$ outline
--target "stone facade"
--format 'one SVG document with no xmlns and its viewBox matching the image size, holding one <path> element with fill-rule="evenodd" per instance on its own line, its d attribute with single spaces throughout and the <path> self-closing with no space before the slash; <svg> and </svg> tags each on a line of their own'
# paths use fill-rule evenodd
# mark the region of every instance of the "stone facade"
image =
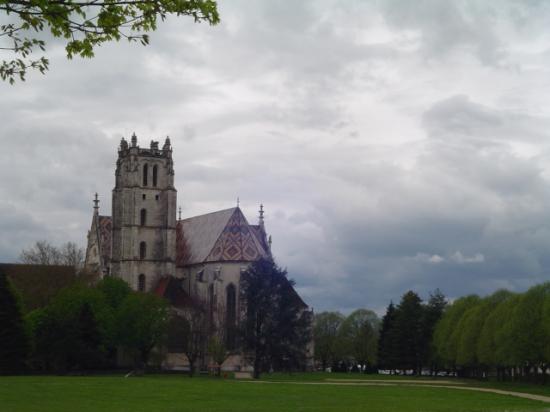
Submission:
<svg viewBox="0 0 550 412">
<path fill-rule="evenodd" d="M 116 182 L 112 194 L 112 243 L 111 274 L 124 279 L 136 290 L 149 291 L 154 288 L 160 277 L 175 274 L 176 250 L 176 216 L 177 192 L 174 186 L 174 173 L 172 157 L 172 149 L 168 138 L 160 150 L 157 142 L 151 142 L 150 148 L 144 149 L 137 146 L 137 137 L 133 135 L 129 147 L 123 139 L 121 143 L 116 166 Z"/>
</svg>

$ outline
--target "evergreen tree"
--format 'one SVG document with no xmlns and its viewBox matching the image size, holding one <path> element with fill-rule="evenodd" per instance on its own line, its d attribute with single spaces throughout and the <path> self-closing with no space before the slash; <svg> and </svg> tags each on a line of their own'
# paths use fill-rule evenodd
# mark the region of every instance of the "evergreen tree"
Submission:
<svg viewBox="0 0 550 412">
<path fill-rule="evenodd" d="M 400 369 L 409 370 L 413 370 L 413 373 L 418 374 L 421 372 L 422 364 L 422 318 L 423 312 L 422 301 L 418 295 L 412 291 L 407 291 L 403 296 L 396 310 L 396 333 L 399 346 L 398 363 Z"/>
<path fill-rule="evenodd" d="M 398 368 L 399 352 L 399 346 L 396 321 L 396 310 L 392 301 L 389 305 L 383 318 L 379 335 L 378 352 L 378 363 L 380 368 L 386 369 L 393 371 Z"/>
<path fill-rule="evenodd" d="M 21 312 L 20 304 L 16 294 L 5 274 L 0 273 L 0 374 L 15 373 L 22 371 L 25 367 L 26 358 L 28 353 L 29 345 L 24 323 Z"/>
<path fill-rule="evenodd" d="M 305 305 L 296 294 L 292 287 L 292 282 L 287 279 L 285 271 L 281 269 L 270 259 L 260 259 L 252 264 L 241 276 L 240 293 L 240 299 L 244 310 L 242 326 L 244 349 L 251 354 L 254 368 L 254 377 L 259 378 L 261 372 L 271 367 L 281 367 L 288 368 L 302 365 L 305 361 L 306 355 L 307 343 L 311 338 L 310 326 L 312 321 L 310 313 Z"/>
<path fill-rule="evenodd" d="M 436 289 L 431 295 L 426 305 L 424 306 L 422 322 L 421 343 L 421 349 L 422 363 L 425 365 L 429 365 L 432 373 L 438 368 L 438 360 L 432 343 L 433 341 L 433 336 L 436 324 L 442 316 L 447 304 L 446 298 L 440 290 Z"/>
</svg>

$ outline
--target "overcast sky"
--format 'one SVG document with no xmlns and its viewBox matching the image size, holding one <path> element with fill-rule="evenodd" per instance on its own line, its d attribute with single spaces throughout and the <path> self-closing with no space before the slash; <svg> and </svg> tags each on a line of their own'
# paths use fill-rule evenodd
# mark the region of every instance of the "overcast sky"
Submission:
<svg viewBox="0 0 550 412">
<path fill-rule="evenodd" d="M 265 204 L 267 229 L 273 235 L 273 250 L 279 264 L 287 267 L 305 301 L 317 311 L 368 307 L 379 312 L 411 288 L 425 298 L 438 286 L 450 298 L 472 293 L 487 294 L 499 288 L 521 291 L 550 277 L 550 3 L 545 1 L 514 2 L 498 1 L 230 1 L 219 1 L 222 23 L 214 28 L 182 18 L 169 18 L 151 37 L 151 46 L 115 44 L 99 48 L 93 60 L 66 60 L 62 44 L 50 43 L 47 51 L 52 65 L 46 76 L 30 75 L 27 81 L 13 86 L 0 82 L 0 261 L 15 262 L 22 249 L 43 238 L 57 244 L 72 240 L 83 246 L 91 222 L 93 193 L 99 192 L 103 214 L 109 214 L 118 142 L 135 131 L 142 146 L 170 135 L 174 149 L 178 203 L 187 217 L 235 206 L 237 196 L 250 223 L 256 223 L 259 203 Z"/>
</svg>

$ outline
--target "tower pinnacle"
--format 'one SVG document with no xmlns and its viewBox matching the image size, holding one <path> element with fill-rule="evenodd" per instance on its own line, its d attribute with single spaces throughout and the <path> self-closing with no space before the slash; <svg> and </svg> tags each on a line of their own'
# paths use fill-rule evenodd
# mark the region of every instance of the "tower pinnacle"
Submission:
<svg viewBox="0 0 550 412">
<path fill-rule="evenodd" d="M 264 215 L 263 204 L 260 204 L 259 217 L 259 224 L 262 228 L 264 225 Z"/>
<path fill-rule="evenodd" d="M 93 201 L 94 205 L 94 214 L 96 214 L 97 215 L 99 211 L 99 202 L 100 202 L 98 198 L 98 194 L 96 191 L 95 196 L 95 197 Z"/>
</svg>

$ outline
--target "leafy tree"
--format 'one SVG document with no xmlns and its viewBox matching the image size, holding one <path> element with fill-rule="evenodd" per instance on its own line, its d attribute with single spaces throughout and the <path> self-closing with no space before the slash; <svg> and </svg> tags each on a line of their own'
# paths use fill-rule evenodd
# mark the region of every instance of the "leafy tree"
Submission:
<svg viewBox="0 0 550 412">
<path fill-rule="evenodd" d="M 458 325 L 465 311 L 477 304 L 480 299 L 477 295 L 472 295 L 460 298 L 453 302 L 453 304 L 447 307 L 442 317 L 436 326 L 434 333 L 434 338 L 433 342 L 437 355 L 448 368 L 456 368 L 457 351 L 460 334 L 458 329 Z"/>
<path fill-rule="evenodd" d="M 48 69 L 49 62 L 47 58 L 30 59 L 29 55 L 37 49 L 44 51 L 46 47 L 46 35 L 40 36 L 41 32 L 48 31 L 52 36 L 65 39 L 67 57 L 79 56 L 89 58 L 94 57 L 94 48 L 108 42 L 122 40 L 137 41 L 144 45 L 149 43 L 147 32 L 154 31 L 159 20 L 163 20 L 169 15 L 190 16 L 197 22 L 205 21 L 211 24 L 217 24 L 219 20 L 216 2 L 212 0 L 87 0 L 81 1 L 67 0 L 1 0 L 0 11 L 8 15 L 7 23 L 0 26 L 0 39 L 4 40 L 0 48 L 14 53 L 13 60 L 3 61 L 0 65 L 0 77 L 13 83 L 18 76 L 23 81 L 28 68 L 36 69 L 43 73 Z"/>
<path fill-rule="evenodd" d="M 522 294 L 521 298 L 516 306 L 510 321 L 511 323 L 514 358 L 525 365 L 524 370 L 528 376 L 533 371 L 537 374 L 540 368 L 545 375 L 550 359 L 547 357 L 548 353 L 548 343 L 550 339 L 550 335 L 544 325 L 544 321 L 543 312 L 545 303 L 550 295 L 550 282 L 531 287 L 526 293 Z"/>
<path fill-rule="evenodd" d="M 108 338 L 108 332 L 111 328 L 111 318 L 103 296 L 98 290 L 84 286 L 78 285 L 61 292 L 45 309 L 39 309 L 30 313 L 28 318 L 33 338 L 33 360 L 44 369 L 64 372 L 69 370 L 92 369 L 101 367 L 104 363 Z"/>
<path fill-rule="evenodd" d="M 110 276 L 105 276 L 102 280 L 97 283 L 96 287 L 104 296 L 108 305 L 114 310 L 118 309 L 124 301 L 128 295 L 132 294 L 132 290 L 127 282 L 121 279 Z"/>
<path fill-rule="evenodd" d="M 358 309 L 350 314 L 343 322 L 340 329 L 340 336 L 345 353 L 351 357 L 354 362 L 364 366 L 368 365 L 373 366 L 377 360 L 378 333 L 379 327 L 379 320 L 376 314 L 370 310 L 362 309 Z"/>
<path fill-rule="evenodd" d="M 4 273 L 0 273 L 0 374 L 20 372 L 24 369 L 29 347 L 28 337 L 23 320 L 19 301 L 15 291 Z"/>
<path fill-rule="evenodd" d="M 152 294 L 136 293 L 129 294 L 121 305 L 118 312 L 116 321 L 118 337 L 118 341 L 134 358 L 135 367 L 140 370 L 144 370 L 147 365 L 151 352 L 153 348 L 163 343 L 166 336 L 169 317 L 167 301 Z"/>
<path fill-rule="evenodd" d="M 311 338 L 311 326 L 310 312 L 292 288 L 292 282 L 287 279 L 285 270 L 280 269 L 271 259 L 261 259 L 252 263 L 247 270 L 241 275 L 240 292 L 240 301 L 244 310 L 242 326 L 244 347 L 251 355 L 254 368 L 254 377 L 259 378 L 262 371 L 273 365 L 274 360 L 280 360 L 288 365 L 304 363 L 307 343 Z"/>
<path fill-rule="evenodd" d="M 325 370 L 329 364 L 331 364 L 337 360 L 338 354 L 342 352 L 339 330 L 342 323 L 346 318 L 338 312 L 322 312 L 315 315 L 313 331 L 315 346 L 315 357 L 321 364 L 323 370 Z"/>
<path fill-rule="evenodd" d="M 509 357 L 503 353 L 509 352 L 505 347 L 512 343 L 508 341 L 501 341 L 498 336 L 500 331 L 510 318 L 510 309 L 516 305 L 511 303 L 516 300 L 517 295 L 505 290 L 496 291 L 492 296 L 493 306 L 488 313 L 482 328 L 479 332 L 479 337 L 476 350 L 476 355 L 480 364 L 487 367 L 496 368 L 498 379 L 503 379 L 504 366 L 508 363 L 504 360 Z"/>
</svg>

